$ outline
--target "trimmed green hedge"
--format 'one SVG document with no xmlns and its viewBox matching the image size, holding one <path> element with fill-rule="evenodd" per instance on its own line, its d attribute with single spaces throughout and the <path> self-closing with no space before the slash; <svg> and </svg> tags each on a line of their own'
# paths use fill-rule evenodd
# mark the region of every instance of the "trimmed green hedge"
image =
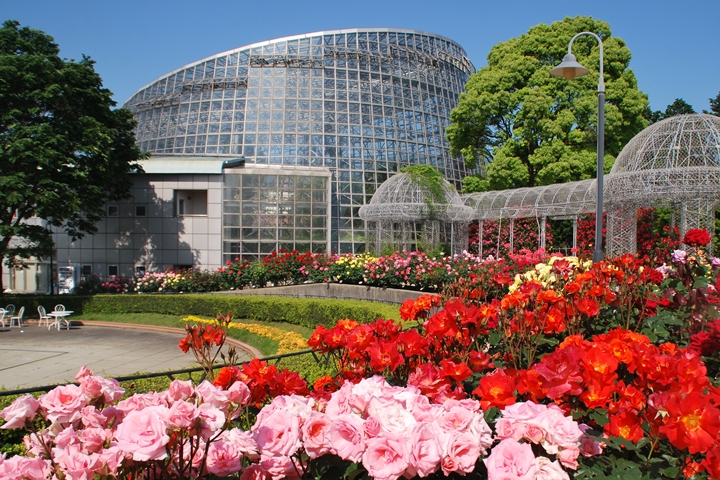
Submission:
<svg viewBox="0 0 720 480">
<path fill-rule="evenodd" d="M 56 296 L 34 296 L 6 295 L 0 298 L 0 303 L 15 303 L 17 310 L 22 306 L 26 307 L 25 317 L 37 317 L 37 306 L 42 305 L 50 311 L 57 304 L 62 303 L 67 309 L 75 312 L 74 318 L 83 313 L 154 313 L 185 316 L 185 315 L 214 316 L 218 313 L 232 312 L 234 318 L 276 322 L 286 322 L 304 326 L 312 329 L 319 325 L 332 326 L 340 319 L 350 318 L 362 323 L 369 323 L 381 318 L 399 319 L 398 306 L 379 303 L 355 300 L 295 298 L 290 297 L 198 294 L 146 294 L 144 295 L 105 295 L 83 296 L 70 295 Z"/>
</svg>

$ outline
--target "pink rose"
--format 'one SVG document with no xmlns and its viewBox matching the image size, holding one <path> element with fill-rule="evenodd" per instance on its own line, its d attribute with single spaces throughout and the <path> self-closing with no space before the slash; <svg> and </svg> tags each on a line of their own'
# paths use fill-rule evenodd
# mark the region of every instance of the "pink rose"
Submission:
<svg viewBox="0 0 720 480">
<path fill-rule="evenodd" d="M 536 457 L 536 469 L 535 480 L 569 480 L 569 476 L 562 468 L 557 461 L 551 462 L 547 457 Z"/>
<path fill-rule="evenodd" d="M 376 437 L 380 432 L 382 427 L 380 422 L 378 418 L 372 415 L 365 418 L 364 427 L 364 436 L 366 440 Z"/>
<path fill-rule="evenodd" d="M 460 432 L 452 432 L 449 436 L 446 442 L 445 454 L 443 460 L 443 473 L 447 476 L 452 471 L 460 472 L 463 475 L 471 472 L 475 469 L 475 465 L 481 453 L 477 439 L 468 433 Z M 448 458 L 452 460 L 452 469 L 448 469 L 444 458 Z"/>
<path fill-rule="evenodd" d="M 120 385 L 118 381 L 114 379 L 109 379 L 98 376 L 87 376 L 79 379 L 81 391 L 88 397 L 88 400 L 93 401 L 102 397 L 103 404 L 111 404 L 120 399 L 124 394 L 125 390 Z"/>
<path fill-rule="evenodd" d="M 362 456 L 362 463 L 372 478 L 379 480 L 396 480 L 403 474 L 408 467 L 410 458 L 409 451 L 409 446 L 405 437 L 397 434 L 386 432 L 382 432 L 380 435 L 368 441 L 365 451 Z"/>
<path fill-rule="evenodd" d="M 372 399 L 368 404 L 367 413 L 377 418 L 381 425 L 382 431 L 405 435 L 409 435 L 409 433 L 417 422 L 414 416 L 399 403 L 389 402 L 382 402 L 376 399 Z"/>
<path fill-rule="evenodd" d="M 231 402 L 241 406 L 247 406 L 249 402 L 251 397 L 251 393 L 249 389 L 246 384 L 240 381 L 235 381 L 230 387 L 227 391 L 227 395 Z"/>
<path fill-rule="evenodd" d="M 168 408 L 159 406 L 151 406 L 144 409 L 128 413 L 124 420 L 117 428 L 115 435 L 118 447 L 126 452 L 131 453 L 134 461 L 158 460 L 166 458 L 167 454 L 165 447 L 170 440 L 166 433 L 167 429 L 166 419 Z"/>
<path fill-rule="evenodd" d="M 180 400 L 186 400 L 191 397 L 194 393 L 194 388 L 191 381 L 187 381 L 173 380 L 170 385 L 166 393 L 168 404 Z"/>
<path fill-rule="evenodd" d="M 574 446 L 569 446 L 561 448 L 557 455 L 557 457 L 561 464 L 567 468 L 577 470 L 579 465 L 577 461 L 580 451 L 578 447 Z"/>
<path fill-rule="evenodd" d="M 224 413 L 218 408 L 212 404 L 208 403 L 204 403 L 197 409 L 198 415 L 201 421 L 201 429 L 200 434 L 204 439 L 208 439 L 211 437 L 225 425 L 226 417 Z"/>
<path fill-rule="evenodd" d="M 249 433 L 238 428 L 224 431 L 219 438 L 229 443 L 233 443 L 238 450 L 247 457 L 253 460 L 259 458 L 257 445 Z"/>
<path fill-rule="evenodd" d="M 87 453 L 95 453 L 101 451 L 106 443 L 112 436 L 112 432 L 101 427 L 89 427 L 79 431 L 79 435 L 81 439 L 84 450 Z"/>
<path fill-rule="evenodd" d="M 267 454 L 289 456 L 294 455 L 301 446 L 299 418 L 295 415 L 279 409 L 275 409 L 272 413 L 258 420 L 251 430 L 253 438 L 259 447 L 261 454 Z"/>
<path fill-rule="evenodd" d="M 299 472 L 304 470 L 303 465 L 292 463 L 294 462 L 292 458 L 284 456 L 272 456 L 270 457 L 262 456 L 259 465 L 266 475 L 266 479 L 268 478 L 272 480 L 300 480 Z"/>
<path fill-rule="evenodd" d="M 596 456 L 602 454 L 605 443 L 601 441 L 596 441 L 595 439 L 588 435 L 587 431 L 592 430 L 591 427 L 585 424 L 580 424 L 579 427 L 583 434 L 581 438 L 580 450 L 582 455 L 586 457 Z"/>
<path fill-rule="evenodd" d="M 340 458 L 354 462 L 359 462 L 365 447 L 363 436 L 363 420 L 355 414 L 343 414 L 332 418 L 332 426 L 330 430 L 330 435 L 331 443 L 337 454 Z"/>
<path fill-rule="evenodd" d="M 543 404 L 538 404 L 529 401 L 527 402 L 519 402 L 505 407 L 502 411 L 502 418 L 510 418 L 521 421 L 532 421 L 536 420 L 546 412 L 547 406 Z"/>
<path fill-rule="evenodd" d="M 467 431 L 471 435 L 477 440 L 482 455 L 493 445 L 494 441 L 492 430 L 485 420 L 482 411 L 479 410 L 473 414 L 473 419 L 470 424 Z"/>
<path fill-rule="evenodd" d="M 117 476 L 117 470 L 124 458 L 123 453 L 117 446 L 114 446 L 103 450 L 98 454 L 99 460 L 102 466 L 98 472 L 102 478 Z"/>
<path fill-rule="evenodd" d="M 298 395 L 281 395 L 273 399 L 270 405 L 259 412 L 258 419 L 262 418 L 263 415 L 268 415 L 276 409 L 279 409 L 296 416 L 300 418 L 301 422 L 308 418 L 313 411 L 314 401 L 312 398 Z"/>
<path fill-rule="evenodd" d="M 488 480 L 533 480 L 537 469 L 535 461 L 535 457 L 529 444 L 522 444 L 511 438 L 503 440 L 496 446 L 492 450 L 489 456 L 484 461 L 488 471 Z"/>
<path fill-rule="evenodd" d="M 45 446 L 53 443 L 54 439 L 52 438 L 47 430 L 43 430 L 38 435 L 38 432 L 32 432 L 24 436 L 23 442 L 26 452 L 34 456 L 41 456 L 46 454 L 46 450 Z"/>
<path fill-rule="evenodd" d="M 85 480 L 94 478 L 94 473 L 102 467 L 98 454 L 87 455 L 81 452 L 77 452 L 60 457 L 58 463 L 60 470 L 64 473 L 67 480 Z"/>
<path fill-rule="evenodd" d="M 226 410 L 230 402 L 226 391 L 219 387 L 217 387 L 206 380 L 195 388 L 195 391 L 201 396 L 204 403 L 209 403 L 221 410 Z"/>
<path fill-rule="evenodd" d="M 118 403 L 116 408 L 125 414 L 152 406 L 160 406 L 167 407 L 168 404 L 164 394 L 156 393 L 146 393 L 144 394 L 136 394 Z M 107 416 L 105 412 L 109 409 L 106 409 L 102 412 Z"/>
<path fill-rule="evenodd" d="M 410 445 L 411 445 L 409 473 L 413 476 L 417 475 L 421 477 L 426 477 L 438 470 L 442 456 L 445 435 L 436 423 L 429 423 L 425 422 L 416 424 L 410 436 Z"/>
<path fill-rule="evenodd" d="M 365 405 L 372 397 L 379 398 L 393 399 L 393 394 L 387 390 L 391 387 L 383 377 L 377 375 L 370 378 L 366 378 L 354 385 L 347 382 L 351 387 L 351 397 L 349 401 L 354 412 L 359 414 L 364 413 Z"/>
<path fill-rule="evenodd" d="M 0 478 L 10 480 L 46 480 L 52 471 L 51 465 L 49 461 L 38 457 L 32 458 L 19 456 L 15 456 L 6 459 L 0 463 Z"/>
<path fill-rule="evenodd" d="M 108 424 L 108 419 L 102 412 L 97 410 L 94 406 L 90 405 L 85 407 L 81 410 L 81 420 L 82 424 L 86 427 L 101 427 L 105 428 Z"/>
<path fill-rule="evenodd" d="M 64 385 L 55 388 L 46 394 L 39 396 L 40 407 L 46 412 L 46 418 L 52 422 L 67 423 L 72 422 L 81 417 L 81 410 L 86 404 L 86 398 L 82 393 L 80 387 L 73 385 Z"/>
<path fill-rule="evenodd" d="M 428 398 L 423 395 L 415 395 L 408 405 L 408 409 L 413 415 L 418 422 L 431 422 L 435 420 L 431 413 L 433 409 Z"/>
<path fill-rule="evenodd" d="M 557 405 L 550 405 L 540 423 L 546 433 L 546 437 L 543 445 L 548 453 L 555 454 L 558 447 L 562 447 L 577 446 L 583 434 L 578 425 L 571 417 L 566 417 Z"/>
<path fill-rule="evenodd" d="M 498 419 L 495 425 L 496 434 L 500 439 L 511 438 L 517 441 L 521 440 L 525 434 L 526 424 L 513 418 L 503 418 Z"/>
<path fill-rule="evenodd" d="M 314 459 L 332 451 L 332 447 L 329 440 L 329 433 L 332 423 L 325 413 L 314 412 L 304 423 L 302 427 L 302 439 L 305 451 L 310 458 Z"/>
<path fill-rule="evenodd" d="M 74 378 L 76 382 L 80 383 L 82 379 L 93 375 L 93 371 L 89 369 L 85 366 L 84 365 L 80 367 L 79 371 Z"/>
<path fill-rule="evenodd" d="M 5 424 L 0 428 L 5 429 L 11 429 L 23 427 L 25 424 L 33 419 L 40 404 L 39 401 L 30 395 L 26 395 L 19 397 L 8 406 L 0 412 L 0 416 L 5 420 Z"/>
<path fill-rule="evenodd" d="M 258 464 L 251 464 L 243 470 L 240 480 L 268 480 L 268 476 L 262 467 Z"/>
<path fill-rule="evenodd" d="M 526 423 L 525 426 L 524 438 L 532 443 L 540 444 L 546 440 L 547 432 L 540 426 L 536 424 L 532 423 Z M 547 445 L 544 442 L 543 445 Z"/>
<path fill-rule="evenodd" d="M 81 442 L 77 432 L 72 425 L 60 431 L 55 437 L 54 442 L 55 446 L 60 449 L 65 449 L 69 446 L 74 445 L 80 446 Z"/>
<path fill-rule="evenodd" d="M 102 411 L 102 416 L 106 418 L 107 424 L 105 425 L 118 425 L 124 419 L 125 413 L 114 406 L 105 407 Z"/>
<path fill-rule="evenodd" d="M 176 400 L 169 409 L 168 412 L 167 422 L 170 427 L 185 429 L 190 429 L 194 427 L 199 418 L 199 412 L 196 406 L 193 404 L 183 400 Z"/>
<path fill-rule="evenodd" d="M 461 406 L 457 405 L 449 408 L 446 407 L 446 413 L 442 415 L 438 422 L 439 426 L 446 432 L 450 432 L 459 430 L 464 431 L 473 419 L 473 412 Z"/>
<path fill-rule="evenodd" d="M 242 454 L 232 442 L 218 441 L 214 441 L 209 447 L 206 459 L 206 467 L 209 472 L 220 477 L 225 477 L 234 474 L 242 469 Z"/>
<path fill-rule="evenodd" d="M 339 390 L 333 392 L 325 407 L 325 413 L 331 417 L 346 414 L 351 414 L 352 410 L 349 404 L 349 398 L 352 393 L 352 384 L 346 381 Z"/>
</svg>

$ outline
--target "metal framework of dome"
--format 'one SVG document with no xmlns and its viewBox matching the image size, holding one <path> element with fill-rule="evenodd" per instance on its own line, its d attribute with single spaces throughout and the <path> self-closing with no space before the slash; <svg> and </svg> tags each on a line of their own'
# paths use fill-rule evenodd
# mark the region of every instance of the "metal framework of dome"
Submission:
<svg viewBox="0 0 720 480">
<path fill-rule="evenodd" d="M 435 249 L 444 246 L 449 247 L 451 251 L 445 253 L 457 253 L 467 248 L 467 228 L 473 217 L 473 210 L 465 205 L 454 187 L 446 179 L 441 182 L 445 202 L 434 201 L 432 193 L 424 186 L 415 181 L 409 173 L 400 172 L 387 180 L 379 186 L 369 203 L 359 208 L 359 215 L 367 224 L 367 243 L 378 253 L 387 248 L 413 250 L 418 248 Z"/>
<path fill-rule="evenodd" d="M 704 114 L 692 114 L 675 116 L 649 126 L 633 138 L 620 153 L 605 181 L 604 193 L 605 201 L 604 210 L 608 213 L 606 247 L 609 254 L 635 253 L 637 237 L 636 210 L 642 207 L 672 207 L 673 221 L 678 224 L 681 235 L 692 228 L 704 228 L 714 234 L 714 211 L 720 199 L 720 117 Z M 540 231 L 541 246 L 544 247 L 544 227 L 546 217 L 569 218 L 576 220 L 579 215 L 594 212 L 597 192 L 595 178 L 576 182 L 463 195 L 464 203 L 474 210 L 474 220 L 482 221 L 537 217 Z"/>
<path fill-rule="evenodd" d="M 671 117 L 648 127 L 633 138 L 620 153 L 606 181 L 605 192 L 607 200 L 605 209 L 608 213 L 607 250 L 612 254 L 636 251 L 636 207 L 671 207 L 681 235 L 692 228 L 704 228 L 714 234 L 714 211 L 720 197 L 720 117 L 704 114 L 691 114 Z"/>
</svg>

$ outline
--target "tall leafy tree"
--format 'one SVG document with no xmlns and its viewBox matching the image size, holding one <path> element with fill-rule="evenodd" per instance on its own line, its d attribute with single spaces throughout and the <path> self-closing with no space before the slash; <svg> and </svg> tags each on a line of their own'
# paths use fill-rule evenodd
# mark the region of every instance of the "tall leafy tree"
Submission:
<svg viewBox="0 0 720 480">
<path fill-rule="evenodd" d="M 573 54 L 591 71 L 588 75 L 570 81 L 549 75 L 549 70 L 561 62 L 572 36 L 583 31 L 595 32 L 603 39 L 606 93 L 605 120 L 605 170 L 609 170 L 624 144 L 647 125 L 644 115 L 648 105 L 647 95 L 638 90 L 635 74 L 628 67 L 631 55 L 623 40 L 613 36 L 607 23 L 588 17 L 569 17 L 550 25 L 540 24 L 519 37 L 497 44 L 488 54 L 488 65 L 471 76 L 456 108 L 452 112 L 447 134 L 453 155 L 463 155 L 468 167 L 486 166 L 487 177 L 468 177 L 464 184 L 464 191 L 492 190 L 541 185 L 591 178 L 595 176 L 596 162 L 597 90 L 599 62 L 599 50 L 596 40 L 588 36 L 579 37 L 573 44 Z"/>
<path fill-rule="evenodd" d="M 81 61 L 64 60 L 59 57 L 59 48 L 52 37 L 40 31 L 20 26 L 17 21 L 6 21 L 0 29 L 0 257 L 8 266 L 32 256 L 47 257 L 52 251 L 51 227 L 63 228 L 73 240 L 96 231 L 95 223 L 104 217 L 104 203 L 129 197 L 131 185 L 130 173 L 139 167 L 135 162 L 142 156 L 136 144 L 132 130 L 134 123 L 131 112 L 124 109 L 111 109 L 115 104 L 108 89 L 103 88 L 101 78 L 94 70 L 94 62 L 85 56 Z"/>
<path fill-rule="evenodd" d="M 673 103 L 667 106 L 664 112 L 658 111 L 651 112 L 648 118 L 649 122 L 653 123 L 673 116 L 687 114 L 692 114 L 696 113 L 693 107 L 681 98 L 677 98 Z"/>
<path fill-rule="evenodd" d="M 710 109 L 709 111 L 705 110 L 703 112 L 707 114 L 711 114 L 713 115 L 720 116 L 720 91 L 715 98 L 709 98 Z"/>
</svg>

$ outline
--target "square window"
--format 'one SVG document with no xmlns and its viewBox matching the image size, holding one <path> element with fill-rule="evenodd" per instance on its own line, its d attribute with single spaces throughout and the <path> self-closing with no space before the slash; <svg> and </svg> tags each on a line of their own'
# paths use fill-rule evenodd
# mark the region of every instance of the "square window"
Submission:
<svg viewBox="0 0 720 480">
<path fill-rule="evenodd" d="M 142 205 L 136 205 L 135 209 L 135 213 L 136 217 L 145 217 L 146 215 L 146 206 Z"/>
<path fill-rule="evenodd" d="M 137 278 L 141 278 L 145 275 L 146 271 L 146 270 L 145 266 L 141 265 L 135 267 L 135 275 Z"/>
<path fill-rule="evenodd" d="M 116 205 L 108 205 L 107 208 L 107 216 L 110 217 L 117 217 L 119 214 L 119 207 Z"/>
<path fill-rule="evenodd" d="M 92 265 L 83 265 L 82 268 L 82 276 L 87 277 L 91 276 L 92 274 Z"/>
<path fill-rule="evenodd" d="M 116 277 L 118 274 L 118 266 L 116 265 L 109 265 L 108 268 L 108 275 L 111 277 Z"/>
</svg>

